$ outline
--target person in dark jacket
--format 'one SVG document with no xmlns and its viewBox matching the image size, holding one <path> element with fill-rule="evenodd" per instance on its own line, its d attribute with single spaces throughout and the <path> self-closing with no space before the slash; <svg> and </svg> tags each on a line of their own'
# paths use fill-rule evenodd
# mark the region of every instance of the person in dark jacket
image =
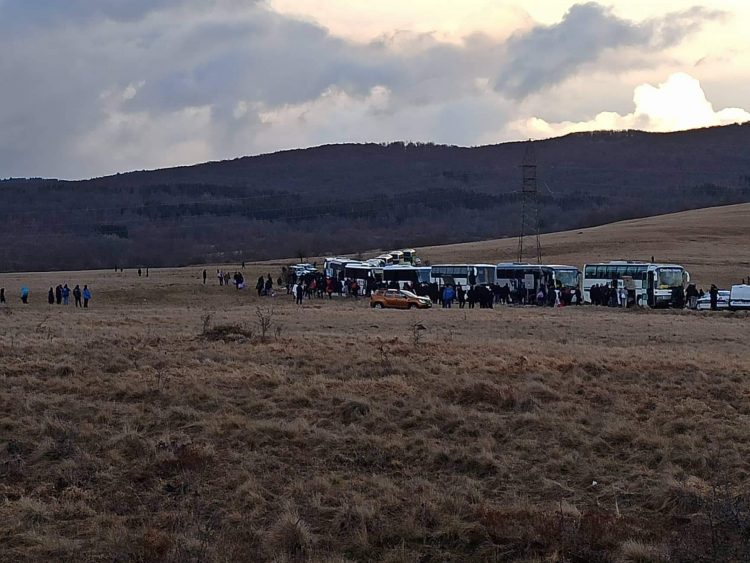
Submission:
<svg viewBox="0 0 750 563">
<path fill-rule="evenodd" d="M 459 308 L 464 308 L 465 306 L 466 298 L 466 294 L 462 286 L 458 284 L 456 291 L 456 293 L 459 305 Z"/>
<path fill-rule="evenodd" d="M 74 289 L 73 288 L 73 293 L 75 305 L 75 307 L 80 307 L 82 306 L 81 297 L 82 297 L 81 292 L 79 285 L 76 285 Z"/>
<path fill-rule="evenodd" d="M 301 306 L 303 302 L 304 290 L 302 283 L 298 283 L 295 287 L 295 292 L 296 304 Z"/>
<path fill-rule="evenodd" d="M 59 285 L 55 288 L 55 300 L 57 305 L 60 305 L 62 302 L 62 287 L 63 286 Z"/>
<path fill-rule="evenodd" d="M 52 287 L 50 287 L 48 294 L 48 302 L 51 306 L 52 305 L 55 303 L 55 296 L 54 291 Z"/>
<path fill-rule="evenodd" d="M 710 298 L 710 309 L 714 311 L 718 309 L 718 297 L 719 291 L 716 285 L 712 284 L 709 292 Z"/>
<path fill-rule="evenodd" d="M 2 304 L 6 303 L 5 290 L 5 288 L 0 288 L 0 304 Z"/>
</svg>

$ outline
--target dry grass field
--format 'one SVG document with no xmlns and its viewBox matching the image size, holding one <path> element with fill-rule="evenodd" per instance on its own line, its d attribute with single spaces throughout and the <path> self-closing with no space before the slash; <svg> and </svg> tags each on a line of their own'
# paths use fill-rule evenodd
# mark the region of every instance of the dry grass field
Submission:
<svg viewBox="0 0 750 563">
<path fill-rule="evenodd" d="M 131 272 L 79 272 L 0 275 L 11 303 L 0 310 L 0 561 L 22 561 L 746 561 L 750 559 L 750 316 L 744 313 L 622 311 L 584 306 L 555 309 L 504 307 L 488 310 L 374 311 L 363 300 L 309 300 L 299 308 L 285 295 L 261 299 L 251 291 L 201 284 L 199 267 L 152 271 L 147 279 Z M 728 234 L 702 243 L 708 228 L 695 228 L 697 241 L 683 240 L 664 245 L 663 255 L 727 282 L 739 275 L 731 252 L 747 256 L 743 237 Z M 606 227 L 546 237 L 553 261 L 604 250 L 616 237 Z M 49 285 L 88 283 L 94 292 L 91 309 L 47 305 Z M 708 211 L 664 218 L 666 230 L 687 224 Z M 269 271 L 276 277 L 278 264 L 248 266 L 247 279 Z M 22 282 L 31 288 L 31 304 L 22 307 L 16 293 Z M 448 260 L 457 247 L 425 251 Z M 618 256 L 634 249 L 625 242 Z"/>
</svg>

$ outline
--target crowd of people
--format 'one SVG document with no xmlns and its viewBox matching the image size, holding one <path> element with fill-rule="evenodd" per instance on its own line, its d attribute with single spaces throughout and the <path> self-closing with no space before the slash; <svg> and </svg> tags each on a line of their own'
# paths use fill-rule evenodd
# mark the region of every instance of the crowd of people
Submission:
<svg viewBox="0 0 750 563">
<path fill-rule="evenodd" d="M 239 271 L 235 271 L 232 275 L 229 271 L 217 270 L 216 275 L 219 285 L 228 287 L 233 286 L 238 290 L 244 289 L 246 286 L 244 275 Z M 274 296 L 274 282 L 269 272 L 266 278 L 262 276 L 259 277 L 255 286 L 258 296 Z M 203 284 L 206 284 L 208 275 L 207 270 L 204 269 L 202 273 Z M 279 286 L 283 285 L 283 280 L 279 277 L 275 283 Z"/>
<path fill-rule="evenodd" d="M 357 299 L 361 296 L 368 297 L 376 290 L 385 289 L 402 289 L 410 291 L 419 296 L 429 297 L 432 302 L 445 308 L 451 308 L 455 302 L 459 308 L 491 308 L 498 304 L 531 304 L 547 306 L 564 306 L 584 303 L 579 288 L 566 288 L 558 281 L 556 285 L 551 283 L 536 290 L 531 289 L 527 290 L 522 281 L 516 289 L 508 284 L 470 285 L 466 288 L 460 285 L 440 285 L 436 282 L 419 284 L 415 283 L 391 281 L 387 283 L 371 278 L 365 279 L 362 286 L 358 280 L 348 278 L 336 279 L 319 272 L 308 272 L 299 276 L 289 272 L 286 285 L 287 293 L 293 296 L 299 305 L 307 299 L 328 297 L 332 299 L 333 294 Z"/>
<path fill-rule="evenodd" d="M 71 290 L 67 284 L 60 284 L 55 287 L 50 287 L 47 296 L 48 305 L 70 305 L 71 294 L 76 308 L 88 308 L 90 302 L 92 298 L 92 293 L 88 286 L 84 285 L 82 290 L 78 284 Z M 29 304 L 30 300 L 30 291 L 28 287 L 22 286 L 20 290 L 20 299 L 23 304 Z M 0 304 L 6 304 L 7 302 L 5 287 L 0 288 Z"/>
</svg>

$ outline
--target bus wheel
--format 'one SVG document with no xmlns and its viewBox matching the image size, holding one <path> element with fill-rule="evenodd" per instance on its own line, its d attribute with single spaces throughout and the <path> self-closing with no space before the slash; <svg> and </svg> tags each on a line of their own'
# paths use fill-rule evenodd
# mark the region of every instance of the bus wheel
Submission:
<svg viewBox="0 0 750 563">
<path fill-rule="evenodd" d="M 382 309 L 383 308 L 383 304 L 378 302 L 373 305 L 373 307 Z"/>
<path fill-rule="evenodd" d="M 413 309 L 415 305 L 413 303 L 409 303 L 408 308 L 409 309 Z"/>
</svg>

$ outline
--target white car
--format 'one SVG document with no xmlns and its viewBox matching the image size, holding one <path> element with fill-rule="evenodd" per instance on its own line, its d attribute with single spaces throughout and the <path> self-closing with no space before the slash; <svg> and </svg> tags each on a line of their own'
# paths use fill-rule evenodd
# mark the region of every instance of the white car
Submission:
<svg viewBox="0 0 750 563">
<path fill-rule="evenodd" d="M 746 309 L 750 309 L 750 285 L 743 284 L 741 285 L 733 285 L 731 289 L 729 300 L 729 307 L 731 310 Z"/>
<path fill-rule="evenodd" d="M 730 290 L 719 290 L 717 301 L 717 309 L 725 310 L 729 308 L 730 294 Z M 699 310 L 711 310 L 710 295 L 707 291 L 704 296 L 698 299 L 696 309 Z"/>
</svg>

